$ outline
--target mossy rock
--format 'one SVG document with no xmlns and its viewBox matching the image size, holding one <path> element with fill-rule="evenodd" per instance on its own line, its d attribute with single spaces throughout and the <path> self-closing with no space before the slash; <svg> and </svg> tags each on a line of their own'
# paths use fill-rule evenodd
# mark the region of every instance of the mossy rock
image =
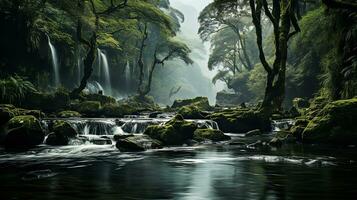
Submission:
<svg viewBox="0 0 357 200">
<path fill-rule="evenodd" d="M 86 101 L 79 103 L 75 109 L 80 113 L 89 116 L 93 116 L 98 117 L 102 114 L 101 105 L 99 101 Z"/>
<path fill-rule="evenodd" d="M 129 115 L 138 114 L 139 112 L 133 107 L 128 104 L 124 103 L 122 104 L 107 104 L 102 107 L 102 111 L 104 116 L 109 117 L 122 117 L 125 115 Z"/>
<path fill-rule="evenodd" d="M 228 136 L 224 135 L 224 134 L 222 131 L 214 129 L 198 129 L 194 132 L 194 136 L 193 139 L 197 141 L 211 140 L 212 141 L 216 142 L 229 140 L 232 139 Z"/>
<path fill-rule="evenodd" d="M 253 130 L 258 129 L 263 132 L 271 131 L 271 121 L 268 116 L 261 112 L 253 110 L 245 109 L 236 109 L 234 110 L 226 110 L 217 112 L 212 114 L 206 117 L 217 122 L 220 128 L 223 132 L 240 133 L 245 133 Z"/>
<path fill-rule="evenodd" d="M 194 106 L 200 110 L 211 110 L 212 108 L 209 104 L 208 98 L 206 97 L 197 97 L 193 99 L 191 99 L 175 100 L 171 108 L 180 108 L 186 106 Z"/>
<path fill-rule="evenodd" d="M 77 133 L 76 129 L 73 128 L 67 121 L 61 120 L 56 120 L 53 125 L 52 130 L 55 134 L 66 136 L 66 137 L 71 138 L 75 137 L 78 133 Z"/>
<path fill-rule="evenodd" d="M 203 119 L 204 117 L 201 110 L 196 106 L 190 105 L 188 106 L 184 106 L 179 109 L 178 114 L 182 115 L 185 119 Z"/>
<path fill-rule="evenodd" d="M 308 124 L 302 134 L 303 142 L 312 143 L 318 143 L 339 144 L 344 145 L 353 144 L 357 144 L 357 128 L 356 124 L 357 120 L 357 97 L 352 99 L 335 101 L 327 104 Z"/>
<path fill-rule="evenodd" d="M 112 97 L 99 94 L 86 94 L 85 96 L 84 94 L 84 99 L 85 97 L 86 101 L 97 101 L 101 103 L 101 105 L 111 104 L 115 104 L 116 103 L 116 99 Z"/>
<path fill-rule="evenodd" d="M 58 117 L 63 118 L 68 118 L 81 117 L 81 114 L 79 112 L 68 110 L 64 111 L 62 111 L 57 114 Z"/>
<path fill-rule="evenodd" d="M 153 97 L 149 96 L 145 96 L 141 97 L 142 96 L 135 95 L 123 100 L 119 101 L 119 105 L 126 105 L 131 108 L 135 108 L 135 111 L 139 112 L 146 111 L 154 111 L 161 110 L 160 106 L 155 103 Z"/>
<path fill-rule="evenodd" d="M 9 132 L 6 136 L 4 143 L 6 147 L 11 148 L 25 148 L 35 146 L 41 144 L 42 144 L 43 140 L 44 140 L 45 134 L 44 130 L 43 130 L 39 121 L 36 117 L 29 115 L 25 115 L 23 116 L 16 116 L 11 119 L 8 123 Z"/>
<path fill-rule="evenodd" d="M 174 117 L 174 118 L 162 125 L 154 125 L 150 126 L 146 129 L 144 133 L 154 139 L 156 139 L 162 142 L 166 145 L 182 145 L 188 140 L 193 138 L 194 131 L 198 128 L 197 127 L 194 123 L 186 121 L 185 121 L 181 115 L 178 115 Z"/>
</svg>

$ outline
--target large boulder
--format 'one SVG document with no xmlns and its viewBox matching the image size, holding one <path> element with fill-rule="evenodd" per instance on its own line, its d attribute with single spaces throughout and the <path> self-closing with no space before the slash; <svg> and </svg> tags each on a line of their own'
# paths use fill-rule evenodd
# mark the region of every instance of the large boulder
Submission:
<svg viewBox="0 0 357 200">
<path fill-rule="evenodd" d="M 251 99 L 249 96 L 243 93 L 238 93 L 240 94 L 234 93 L 230 93 L 225 91 L 221 91 L 217 93 L 216 98 L 216 105 L 221 106 L 236 106 L 242 104 L 242 103 L 250 101 Z"/>
<path fill-rule="evenodd" d="M 55 145 L 53 146 L 60 145 L 67 145 L 69 142 L 71 138 L 75 138 L 76 137 L 78 133 L 77 132 L 68 122 L 61 120 L 55 120 L 52 126 L 52 133 L 49 134 L 46 139 L 45 143 L 49 145 Z"/>
<path fill-rule="evenodd" d="M 228 136 L 224 135 L 224 134 L 222 131 L 214 129 L 198 129 L 194 132 L 194 136 L 193 139 L 197 141 L 199 141 L 210 140 L 214 142 L 230 140 L 231 138 Z"/>
<path fill-rule="evenodd" d="M 44 140 L 45 134 L 44 130 L 43 130 L 39 121 L 36 117 L 30 115 L 27 115 L 23 116 L 16 116 L 11 119 L 8 124 L 9 131 L 5 138 L 5 142 L 4 140 L 5 147 L 12 148 L 25 148 L 35 146 L 41 144 L 42 144 L 43 140 Z"/>
<path fill-rule="evenodd" d="M 353 144 L 357 144 L 357 128 L 356 124 L 357 120 L 357 97 L 352 99 L 344 100 L 340 100 L 329 103 L 310 121 L 305 129 L 302 134 L 302 138 L 303 142 L 312 143 L 318 143 L 339 144 L 344 145 Z"/>
<path fill-rule="evenodd" d="M 268 116 L 263 113 L 259 111 L 252 110 L 246 109 L 237 109 L 233 110 L 226 110 L 217 112 L 212 114 L 208 116 L 211 120 L 216 121 L 223 132 L 240 133 L 245 133 L 253 130 L 258 129 L 263 132 L 271 131 L 271 121 Z"/>
<path fill-rule="evenodd" d="M 144 133 L 154 139 L 156 139 L 162 142 L 166 145 L 182 145 L 188 140 L 193 138 L 194 131 L 197 129 L 197 125 L 196 125 L 192 122 L 185 121 L 183 117 L 180 115 L 176 115 L 174 118 L 162 125 L 154 125 L 150 126 L 146 129 Z"/>
<path fill-rule="evenodd" d="M 199 109 L 202 110 L 210 110 L 212 109 L 210 105 L 207 97 L 197 97 L 193 99 L 175 100 L 171 108 L 180 108 L 184 106 L 194 106 Z"/>
<path fill-rule="evenodd" d="M 146 135 L 132 135 L 134 136 L 123 137 L 117 140 L 116 145 L 116 146 L 120 151 L 125 152 L 131 152 L 144 151 L 148 149 L 155 149 L 162 148 L 162 145 L 160 141 L 156 140 L 151 138 Z"/>
</svg>

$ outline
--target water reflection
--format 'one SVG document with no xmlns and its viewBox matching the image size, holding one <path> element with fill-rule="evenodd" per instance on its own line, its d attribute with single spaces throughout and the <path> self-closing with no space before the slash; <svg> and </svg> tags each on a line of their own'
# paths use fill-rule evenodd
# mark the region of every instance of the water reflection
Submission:
<svg viewBox="0 0 357 200">
<path fill-rule="evenodd" d="M 109 146 L 102 149 L 89 147 L 76 150 L 68 148 L 53 150 L 43 149 L 36 152 L 9 155 L 0 153 L 0 167 L 2 172 L 0 176 L 1 199 L 104 199 L 177 199 L 181 200 L 220 199 L 353 199 L 357 193 L 355 185 L 357 178 L 357 165 L 353 162 L 344 162 L 355 158 L 348 154 L 322 151 L 311 152 L 307 155 L 300 151 L 287 149 L 276 152 L 243 151 L 239 148 L 222 146 L 212 147 L 200 147 L 172 148 L 132 154 L 122 154 Z M 320 165 L 307 165 L 304 161 L 318 160 Z M 323 165 L 326 161 L 335 163 L 335 165 Z"/>
</svg>

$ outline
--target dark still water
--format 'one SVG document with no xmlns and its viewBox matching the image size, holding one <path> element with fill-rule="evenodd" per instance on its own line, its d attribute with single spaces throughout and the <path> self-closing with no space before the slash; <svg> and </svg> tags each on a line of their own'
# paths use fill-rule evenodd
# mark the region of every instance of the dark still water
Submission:
<svg viewBox="0 0 357 200">
<path fill-rule="evenodd" d="M 22 153 L 11 153 L 0 152 L 0 199 L 8 200 L 13 199 L 59 199 L 63 200 L 80 199 L 95 199 L 99 200 L 122 199 L 185 199 L 189 200 L 212 199 L 357 199 L 357 175 L 356 148 L 334 149 L 323 149 L 319 147 L 290 147 L 276 151 L 246 149 L 238 146 L 212 146 L 169 148 L 157 151 L 150 151 L 143 153 L 123 154 L 111 146 L 84 145 L 55 148 L 42 147 L 33 151 Z"/>
</svg>

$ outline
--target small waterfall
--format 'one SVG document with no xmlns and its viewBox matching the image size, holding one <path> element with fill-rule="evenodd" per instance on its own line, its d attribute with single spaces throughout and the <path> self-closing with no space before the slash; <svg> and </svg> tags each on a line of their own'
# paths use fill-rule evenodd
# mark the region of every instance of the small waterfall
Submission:
<svg viewBox="0 0 357 200">
<path fill-rule="evenodd" d="M 272 130 L 275 132 L 291 129 L 290 128 L 294 125 L 295 121 L 296 120 L 288 119 L 283 119 L 281 120 L 273 120 L 272 123 Z"/>
<path fill-rule="evenodd" d="M 103 91 L 104 90 L 100 83 L 96 81 L 90 81 L 92 82 L 88 82 L 86 88 L 87 92 L 93 94 L 98 94 L 100 90 L 101 91 Z"/>
<path fill-rule="evenodd" d="M 61 83 L 59 71 L 59 65 L 57 53 L 56 49 L 53 44 L 52 44 L 50 39 L 48 35 L 47 34 L 48 44 L 49 45 L 51 52 L 52 64 L 54 76 L 54 86 L 56 87 L 60 86 Z"/>
</svg>

